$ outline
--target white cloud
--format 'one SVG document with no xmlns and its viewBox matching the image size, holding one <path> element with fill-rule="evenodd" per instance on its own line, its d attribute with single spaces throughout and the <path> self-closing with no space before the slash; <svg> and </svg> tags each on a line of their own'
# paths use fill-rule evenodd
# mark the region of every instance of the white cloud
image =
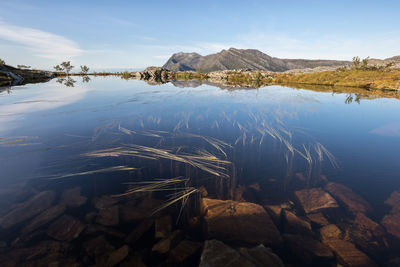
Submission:
<svg viewBox="0 0 400 267">
<path fill-rule="evenodd" d="M 33 54 L 43 58 L 61 60 L 70 59 L 78 56 L 82 54 L 83 50 L 79 47 L 77 43 L 62 36 L 39 30 L 31 28 L 16 26 L 0 21 L 0 39 L 6 40 L 12 42 L 19 44 L 35 53 Z"/>
<path fill-rule="evenodd" d="M 320 59 L 345 60 L 351 60 L 354 56 L 378 58 L 382 59 L 400 54 L 399 43 L 400 45 L 400 38 L 395 34 L 388 34 L 383 33 L 379 36 L 369 37 L 350 37 L 330 35 L 302 38 L 294 37 L 279 33 L 267 33 L 253 32 L 234 36 L 232 39 L 225 42 L 200 42 L 187 45 L 160 45 L 150 46 L 152 51 L 156 51 L 165 54 L 170 54 L 178 52 L 196 52 L 202 55 L 219 52 L 223 49 L 228 49 L 231 47 L 242 49 L 257 49 L 273 57 L 286 58 Z M 164 58 L 156 57 L 160 60 Z"/>
</svg>

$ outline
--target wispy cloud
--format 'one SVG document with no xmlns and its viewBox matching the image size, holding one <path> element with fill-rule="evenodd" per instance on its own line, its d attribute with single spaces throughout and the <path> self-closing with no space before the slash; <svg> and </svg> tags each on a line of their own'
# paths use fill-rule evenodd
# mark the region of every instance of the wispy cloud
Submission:
<svg viewBox="0 0 400 267">
<path fill-rule="evenodd" d="M 219 52 L 223 49 L 228 49 L 231 47 L 242 49 L 257 49 L 273 57 L 288 58 L 323 59 L 336 59 L 351 60 L 354 56 L 380 58 L 385 58 L 400 54 L 398 46 L 400 39 L 394 34 L 383 33 L 379 36 L 369 37 L 354 37 L 330 35 L 303 38 L 291 36 L 280 33 L 274 33 L 254 32 L 234 36 L 228 40 L 221 42 L 204 42 L 190 43 L 187 45 L 150 45 L 151 51 L 156 51 L 160 54 L 171 54 L 177 52 L 196 52 L 203 55 Z M 164 58 L 158 57 L 160 60 Z"/>
<path fill-rule="evenodd" d="M 1 39 L 16 43 L 32 51 L 36 57 L 37 56 L 50 59 L 63 60 L 73 58 L 80 55 L 84 52 L 77 43 L 62 36 L 36 29 L 30 28 L 11 25 L 0 20 L 0 39 Z"/>
</svg>

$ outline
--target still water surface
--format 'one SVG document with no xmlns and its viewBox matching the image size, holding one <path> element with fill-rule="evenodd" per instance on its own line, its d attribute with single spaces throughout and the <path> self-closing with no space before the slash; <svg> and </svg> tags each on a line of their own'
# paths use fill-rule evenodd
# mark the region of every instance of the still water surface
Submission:
<svg viewBox="0 0 400 267">
<path fill-rule="evenodd" d="M 21 201 L 11 192 L 26 191 L 27 185 L 40 191 L 55 187 L 59 192 L 74 185 L 79 185 L 87 196 L 121 194 L 130 188 L 127 182 L 149 181 L 179 177 L 190 180 L 180 189 L 184 191 L 204 185 L 212 196 L 227 199 L 234 198 L 235 187 L 256 184 L 261 186 L 265 195 L 251 200 L 260 204 L 275 204 L 294 200 L 293 192 L 304 188 L 321 187 L 327 182 L 336 182 L 348 187 L 370 203 L 372 210 L 367 215 L 378 223 L 391 208 L 383 203 L 392 192 L 400 189 L 399 169 L 400 133 L 400 104 L 398 99 L 380 98 L 351 101 L 349 94 L 321 92 L 277 86 L 272 86 L 256 89 L 222 89 L 208 85 L 200 85 L 196 87 L 177 87 L 170 83 L 161 85 L 149 85 L 141 81 L 125 80 L 113 77 L 94 78 L 88 83 L 77 81 L 74 87 L 66 87 L 54 80 L 47 83 L 21 86 L 0 93 L 0 179 L 1 195 L 0 214 L 6 214 L 14 201 Z M 3 237 L 8 245 L 15 236 L 7 236 Z M 174 155 L 181 155 L 180 160 L 170 159 Z M 14 226 L 16 237 L 19 228 Z"/>
</svg>

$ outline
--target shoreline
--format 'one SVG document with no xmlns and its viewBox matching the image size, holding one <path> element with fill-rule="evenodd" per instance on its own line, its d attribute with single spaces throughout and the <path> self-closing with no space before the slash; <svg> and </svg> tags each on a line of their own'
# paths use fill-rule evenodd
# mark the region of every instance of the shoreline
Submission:
<svg viewBox="0 0 400 267">
<path fill-rule="evenodd" d="M 61 72 L 57 72 L 27 69 L 20 69 L 6 65 L 0 67 L 0 86 L 7 86 L 22 85 L 30 83 L 35 83 L 46 82 L 54 78 L 59 78 L 69 76 L 119 76 L 124 79 L 134 79 L 143 80 L 150 84 L 158 84 L 176 81 L 206 81 L 210 83 L 224 87 L 251 88 L 258 88 L 266 86 L 275 85 L 288 86 L 297 88 L 325 86 L 333 89 L 340 88 L 349 88 L 396 93 L 400 91 L 400 69 L 361 70 L 348 68 L 317 69 L 308 69 L 286 72 L 261 71 L 255 70 L 231 70 L 217 71 L 205 73 L 192 71 L 174 72 L 158 67 L 149 67 L 140 72 L 114 72 L 74 73 L 68 74 Z"/>
</svg>

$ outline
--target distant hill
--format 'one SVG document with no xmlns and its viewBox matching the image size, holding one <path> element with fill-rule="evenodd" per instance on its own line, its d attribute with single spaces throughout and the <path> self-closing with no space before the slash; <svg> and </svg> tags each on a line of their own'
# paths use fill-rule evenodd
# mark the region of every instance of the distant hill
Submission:
<svg viewBox="0 0 400 267">
<path fill-rule="evenodd" d="M 386 58 L 385 60 L 400 61 L 400 56 L 393 56 L 395 57 Z"/>
<path fill-rule="evenodd" d="M 223 50 L 219 53 L 202 56 L 197 53 L 185 53 L 181 52 L 172 55 L 164 65 L 163 68 L 173 71 L 199 71 L 208 72 L 220 70 L 242 69 L 259 70 L 265 70 L 279 72 L 295 69 L 311 68 L 325 66 L 342 66 L 352 63 L 348 61 L 324 60 L 289 59 L 282 59 L 270 56 L 258 50 L 252 49 L 241 49 L 231 48 L 227 50 Z"/>
</svg>

